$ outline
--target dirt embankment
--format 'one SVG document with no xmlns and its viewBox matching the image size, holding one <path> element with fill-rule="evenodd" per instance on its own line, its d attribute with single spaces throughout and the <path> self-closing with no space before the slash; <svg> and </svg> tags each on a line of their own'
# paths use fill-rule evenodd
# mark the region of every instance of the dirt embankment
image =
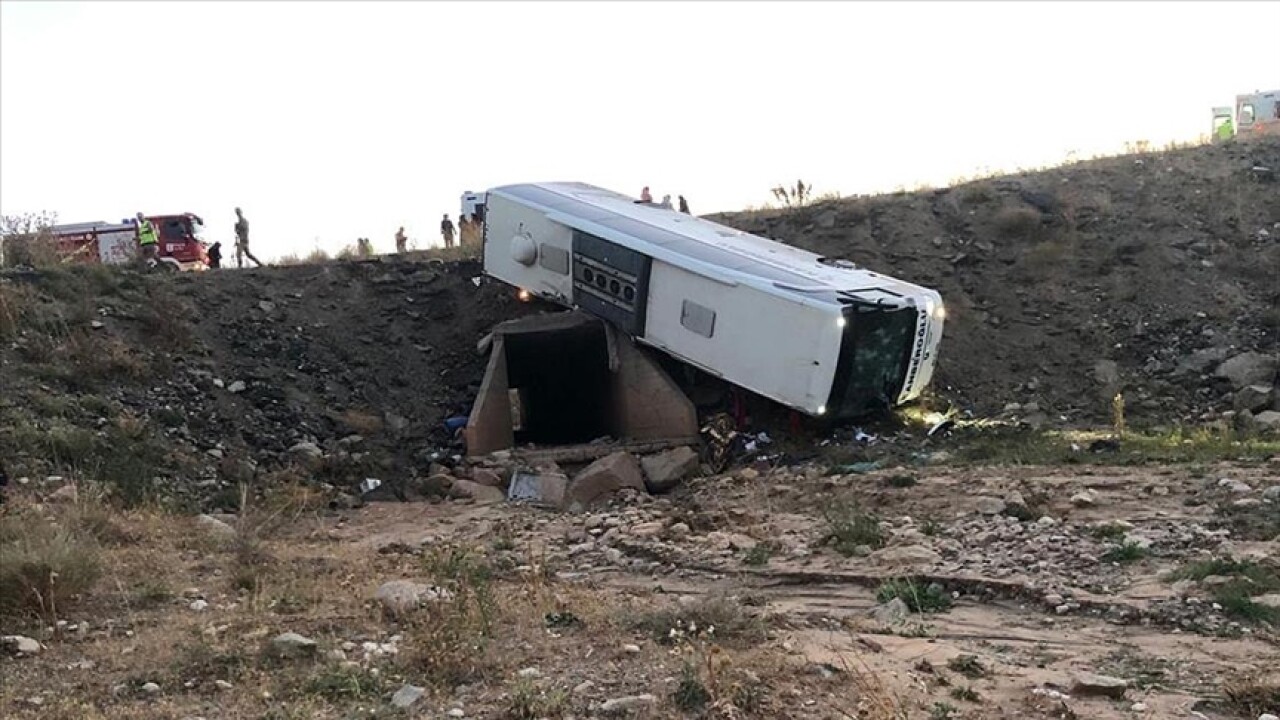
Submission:
<svg viewBox="0 0 1280 720">
<path fill-rule="evenodd" d="M 3 273 L 0 285 L 0 454 L 13 475 L 85 474 L 126 486 L 129 497 L 190 493 L 228 505 L 240 480 L 294 469 L 301 459 L 312 477 L 348 487 L 366 477 L 394 478 L 427 472 L 434 454 L 450 445 L 441 420 L 469 408 L 484 369 L 475 344 L 496 322 L 544 308 L 515 301 L 510 288 L 480 278 L 480 264 L 382 258 L 364 262 L 342 262 L 169 277 L 103 267 Z M 1113 395 L 1123 391 L 1131 425 L 1195 423 L 1244 407 L 1260 414 L 1279 401 L 1272 390 L 1280 315 L 1280 183 L 1254 167 L 1280 168 L 1280 142 L 1268 141 L 1108 159 L 1033 174 L 980 181 L 952 189 L 840 201 L 796 210 L 726 216 L 724 222 L 936 287 L 947 299 L 949 318 L 935 385 L 941 400 L 985 416 L 1016 402 L 1048 423 L 1086 424 L 1108 419 Z M 1254 351 L 1232 378 L 1217 376 L 1221 362 Z"/>
</svg>

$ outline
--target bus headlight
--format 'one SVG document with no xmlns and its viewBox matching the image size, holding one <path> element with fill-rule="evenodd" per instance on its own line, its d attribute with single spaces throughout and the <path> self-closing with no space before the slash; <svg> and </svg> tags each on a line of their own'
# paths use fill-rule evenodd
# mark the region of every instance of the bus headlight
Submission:
<svg viewBox="0 0 1280 720">
<path fill-rule="evenodd" d="M 842 328 L 846 326 L 847 322 L 844 317 L 837 318 L 837 327 Z"/>
<path fill-rule="evenodd" d="M 817 414 L 819 415 L 823 415 L 826 413 L 826 409 L 825 405 L 820 405 L 817 409 Z"/>
<path fill-rule="evenodd" d="M 945 306 L 941 304 L 939 304 L 933 308 L 931 314 L 934 319 L 941 320 L 945 320 L 947 314 Z"/>
</svg>

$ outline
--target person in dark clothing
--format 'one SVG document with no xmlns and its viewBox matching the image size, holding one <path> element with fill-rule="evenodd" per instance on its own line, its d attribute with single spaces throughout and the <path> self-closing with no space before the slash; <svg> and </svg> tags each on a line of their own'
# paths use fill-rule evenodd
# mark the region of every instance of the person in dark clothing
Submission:
<svg viewBox="0 0 1280 720">
<path fill-rule="evenodd" d="M 683 195 L 678 195 L 678 208 L 679 212 L 687 214 L 691 214 L 687 201 Z"/>
<path fill-rule="evenodd" d="M 450 248 L 454 247 L 454 236 L 455 230 L 454 225 L 447 214 L 445 214 L 440 225 L 445 248 Z"/>
<path fill-rule="evenodd" d="M 2 462 L 0 462 L 0 506 L 5 502 L 5 489 L 9 482 L 9 478 Z"/>
<path fill-rule="evenodd" d="M 215 269 L 220 268 L 221 258 L 222 258 L 220 242 L 215 242 L 208 248 L 207 253 L 210 268 Z"/>
</svg>

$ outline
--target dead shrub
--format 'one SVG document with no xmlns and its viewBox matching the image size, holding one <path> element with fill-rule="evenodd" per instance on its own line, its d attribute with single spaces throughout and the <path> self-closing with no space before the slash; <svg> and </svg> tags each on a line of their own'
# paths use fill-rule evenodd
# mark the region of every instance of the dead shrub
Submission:
<svg viewBox="0 0 1280 720">
<path fill-rule="evenodd" d="M 994 227 L 1000 236 L 1009 239 L 1019 239 L 1032 240 L 1036 239 L 1041 235 L 1042 227 L 1042 215 L 1038 210 L 1028 207 L 1010 207 L 1006 206 L 996 213 L 993 219 Z"/>
<path fill-rule="evenodd" d="M 1273 677 L 1254 675 L 1244 675 L 1229 679 L 1224 684 L 1222 689 L 1228 708 L 1242 716 L 1252 718 L 1280 708 L 1280 683 Z"/>
<path fill-rule="evenodd" d="M 39 515 L 31 511 L 21 510 L 0 517 L 0 615 L 34 615 L 49 623 L 56 621 L 60 610 L 71 605 L 75 599 L 89 590 L 101 574 L 101 564 L 97 544 L 89 533 L 68 521 L 54 522 L 54 518 Z"/>
<path fill-rule="evenodd" d="M 670 607 L 638 613 L 632 620 L 632 628 L 649 636 L 656 642 L 664 644 L 675 644 L 690 636 L 707 637 L 726 647 L 748 647 L 762 642 L 766 636 L 766 627 L 763 621 L 745 611 L 740 602 L 730 597 L 718 596 L 707 596 L 687 606 Z"/>
<path fill-rule="evenodd" d="M 408 621 L 406 631 L 411 649 L 406 655 L 407 663 L 440 687 L 452 687 L 460 683 L 473 682 L 485 676 L 496 662 L 490 655 L 489 643 L 498 608 L 497 599 L 492 586 L 493 570 L 486 562 L 466 549 L 457 547 L 436 548 L 424 556 L 424 566 L 436 585 L 447 591 L 447 596 L 429 602 Z"/>
<path fill-rule="evenodd" d="M 1048 240 L 1036 244 L 1023 253 L 1020 263 L 1023 270 L 1032 277 L 1043 277 L 1061 269 L 1071 258 L 1070 246 L 1064 242 L 1056 240 Z"/>
<path fill-rule="evenodd" d="M 340 414 L 338 419 L 349 431 L 367 436 L 373 435 L 383 430 L 383 420 L 379 415 L 369 412 L 350 409 Z"/>
</svg>

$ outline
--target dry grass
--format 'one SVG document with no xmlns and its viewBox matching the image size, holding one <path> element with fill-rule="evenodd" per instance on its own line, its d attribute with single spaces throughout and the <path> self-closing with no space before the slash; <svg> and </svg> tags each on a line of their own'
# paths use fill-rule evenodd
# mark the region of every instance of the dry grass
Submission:
<svg viewBox="0 0 1280 720">
<path fill-rule="evenodd" d="M 1043 218 L 1041 213 L 1033 208 L 1022 206 L 1007 206 L 998 211 L 993 218 L 994 227 L 1000 236 L 1009 239 L 1034 240 L 1042 236 Z"/>
<path fill-rule="evenodd" d="M 339 414 L 337 418 L 345 428 L 351 432 L 366 436 L 371 436 L 381 432 L 384 426 L 383 418 L 375 413 L 361 410 L 349 409 Z"/>
<path fill-rule="evenodd" d="M 21 507 L 0 517 L 0 616 L 37 616 L 47 623 L 55 622 L 61 613 L 72 608 L 76 600 L 90 590 L 103 573 L 95 533 L 105 534 L 112 526 L 98 514 L 86 508 L 74 509 L 55 514 L 45 514 L 29 507 Z"/>
</svg>

